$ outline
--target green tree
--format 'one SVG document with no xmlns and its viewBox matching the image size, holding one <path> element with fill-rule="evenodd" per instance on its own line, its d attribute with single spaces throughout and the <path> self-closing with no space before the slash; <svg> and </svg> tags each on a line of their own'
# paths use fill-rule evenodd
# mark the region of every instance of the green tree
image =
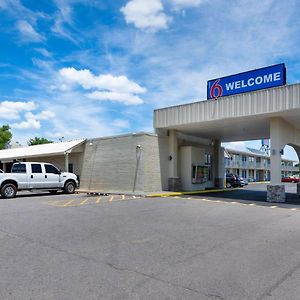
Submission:
<svg viewBox="0 0 300 300">
<path fill-rule="evenodd" d="M 6 147 L 9 143 L 10 142 L 12 137 L 12 132 L 11 134 L 9 125 L 2 125 L 4 126 L 0 127 L 0 149 L 5 149 Z"/>
<path fill-rule="evenodd" d="M 36 137 L 34 138 L 29 140 L 27 144 L 30 146 L 34 145 L 45 144 L 52 143 L 54 142 L 45 138 Z"/>
</svg>

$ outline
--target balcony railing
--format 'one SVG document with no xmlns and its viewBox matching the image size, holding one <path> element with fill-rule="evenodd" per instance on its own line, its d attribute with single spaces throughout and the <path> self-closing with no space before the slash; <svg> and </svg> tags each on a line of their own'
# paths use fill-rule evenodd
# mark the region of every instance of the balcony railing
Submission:
<svg viewBox="0 0 300 300">
<path fill-rule="evenodd" d="M 270 164 L 269 164 L 266 162 L 259 162 L 261 163 L 255 162 L 249 162 L 239 161 L 227 160 L 225 161 L 225 165 L 227 168 L 242 169 L 255 169 L 266 170 L 270 170 Z M 300 170 L 299 169 L 298 167 L 290 166 L 282 166 L 281 169 L 283 171 L 292 171 L 296 172 Z"/>
</svg>

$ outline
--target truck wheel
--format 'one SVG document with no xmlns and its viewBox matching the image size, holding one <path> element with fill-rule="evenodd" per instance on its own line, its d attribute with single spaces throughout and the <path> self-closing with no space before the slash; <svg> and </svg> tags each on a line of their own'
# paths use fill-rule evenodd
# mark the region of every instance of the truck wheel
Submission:
<svg viewBox="0 0 300 300">
<path fill-rule="evenodd" d="M 75 184 L 72 182 L 70 181 L 66 183 L 64 187 L 64 189 L 65 193 L 69 194 L 73 194 L 75 191 Z"/>
<path fill-rule="evenodd" d="M 3 186 L 1 189 L 1 194 L 3 198 L 14 198 L 16 196 L 17 190 L 16 186 L 15 185 L 11 183 L 8 183 L 4 185 Z"/>
<path fill-rule="evenodd" d="M 231 188 L 232 187 L 231 183 L 227 182 L 226 184 L 226 188 Z"/>
</svg>

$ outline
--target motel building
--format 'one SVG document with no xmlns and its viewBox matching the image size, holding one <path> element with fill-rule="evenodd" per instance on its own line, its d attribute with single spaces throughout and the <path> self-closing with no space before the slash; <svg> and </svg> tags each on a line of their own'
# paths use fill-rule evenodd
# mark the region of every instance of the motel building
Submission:
<svg viewBox="0 0 300 300">
<path fill-rule="evenodd" d="M 81 140 L 10 149 L 0 150 L 0 168 L 8 171 L 13 161 L 46 161 L 54 164 L 64 171 L 72 171 L 80 177 L 80 190 L 108 193 L 130 193 L 144 195 L 152 192 L 169 191 L 193 191 L 216 187 L 223 188 L 226 171 L 236 173 L 243 177 L 252 177 L 256 180 L 270 180 L 267 189 L 267 202 L 285 202 L 285 186 L 281 182 L 282 175 L 299 173 L 299 166 L 296 170 L 293 161 L 282 160 L 281 154 L 286 144 L 292 146 L 300 158 L 300 84 L 286 85 L 286 70 L 283 63 L 265 68 L 207 81 L 207 100 L 164 108 L 155 110 L 153 122 L 155 133 L 134 133 L 117 136 Z M 220 143 L 239 141 L 270 139 L 269 155 L 239 151 L 224 150 Z M 300 197 L 300 184 L 297 184 L 297 192 Z"/>
<path fill-rule="evenodd" d="M 226 173 L 236 174 L 243 178 L 248 179 L 248 181 L 255 181 L 259 182 L 266 181 L 270 181 L 270 157 L 267 149 L 261 150 L 251 148 L 247 147 L 247 148 L 239 150 L 227 148 L 226 147 L 224 152 L 225 164 Z M 299 176 L 299 167 L 295 166 L 298 162 L 286 158 L 282 158 L 281 163 L 281 176 L 284 177 L 295 176 Z"/>
<path fill-rule="evenodd" d="M 299 159 L 300 155 L 300 84 L 286 85 L 286 70 L 284 64 L 273 66 L 209 81 L 207 85 L 208 100 L 154 110 L 154 127 L 158 135 L 161 149 L 168 149 L 168 168 L 164 168 L 163 187 L 172 190 L 196 190 L 212 185 L 220 188 L 224 186 L 224 177 L 225 171 L 223 150 L 221 146 L 221 142 L 245 141 L 249 140 L 270 139 L 271 146 L 270 151 L 270 183 L 267 188 L 267 201 L 278 202 L 285 202 L 285 187 L 281 182 L 282 163 L 281 154 L 286 144 L 294 147 Z M 202 176 L 201 180 L 197 178 L 197 173 Z M 212 182 L 206 180 L 211 176 Z M 211 175 L 209 175 L 210 169 L 211 164 Z M 300 190 L 298 183 L 298 194 Z"/>
</svg>

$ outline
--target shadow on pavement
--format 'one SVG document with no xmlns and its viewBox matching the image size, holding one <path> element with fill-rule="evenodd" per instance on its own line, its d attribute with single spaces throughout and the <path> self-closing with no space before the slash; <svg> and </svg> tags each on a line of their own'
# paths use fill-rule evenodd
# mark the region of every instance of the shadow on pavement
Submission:
<svg viewBox="0 0 300 300">
<path fill-rule="evenodd" d="M 239 190 L 228 191 L 224 192 L 208 193 L 202 193 L 197 196 L 204 196 L 204 195 L 208 197 L 213 198 L 233 200 L 242 200 L 255 201 L 266 202 L 267 197 L 267 193 L 266 191 L 244 190 L 239 189 Z M 284 203 L 291 204 L 300 205 L 300 197 L 295 193 L 286 193 L 286 202 Z"/>
<path fill-rule="evenodd" d="M 16 198 L 20 198 L 37 197 L 43 197 L 50 196 L 61 195 L 65 193 L 59 191 L 59 192 L 55 193 L 57 194 L 52 194 L 48 192 L 39 192 L 33 193 L 35 192 L 29 193 L 31 192 L 25 193 L 17 193 Z"/>
</svg>

